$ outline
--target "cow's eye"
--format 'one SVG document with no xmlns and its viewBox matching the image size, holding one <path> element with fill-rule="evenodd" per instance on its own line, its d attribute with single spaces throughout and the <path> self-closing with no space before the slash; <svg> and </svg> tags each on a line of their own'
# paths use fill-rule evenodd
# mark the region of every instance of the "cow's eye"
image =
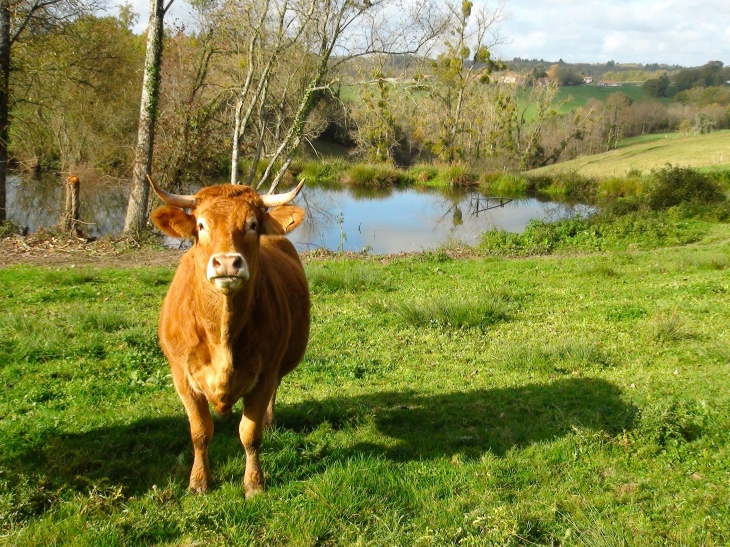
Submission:
<svg viewBox="0 0 730 547">
<path fill-rule="evenodd" d="M 199 222 L 197 226 L 199 232 L 204 230 L 204 226 L 203 223 Z"/>
<path fill-rule="evenodd" d="M 256 231 L 258 226 L 256 219 L 249 222 L 249 229 L 252 231 Z"/>
</svg>

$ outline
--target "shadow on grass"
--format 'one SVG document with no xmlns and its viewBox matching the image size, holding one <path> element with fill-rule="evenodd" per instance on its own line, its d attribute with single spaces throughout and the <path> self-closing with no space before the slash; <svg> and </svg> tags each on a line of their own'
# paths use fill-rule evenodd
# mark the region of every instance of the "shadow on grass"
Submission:
<svg viewBox="0 0 730 547">
<path fill-rule="evenodd" d="M 519 387 L 455 392 L 438 395 L 424 395 L 413 392 L 383 392 L 367 396 L 351 398 L 337 398 L 280 407 L 278 412 L 279 426 L 301 432 L 311 430 L 326 422 L 336 429 L 348 427 L 353 423 L 372 420 L 380 433 L 398 441 L 392 448 L 374 444 L 354 446 L 352 452 L 374 452 L 397 461 L 440 457 L 457 453 L 470 457 L 479 457 L 488 451 L 502 457 L 508 450 L 558 438 L 578 427 L 613 435 L 633 428 L 638 409 L 622 400 L 619 388 L 603 379 L 571 378 L 546 384 L 527 384 Z"/>
<path fill-rule="evenodd" d="M 319 463 L 308 470 L 293 471 L 293 475 L 309 475 L 338 460 L 364 453 L 374 454 L 396 461 L 438 458 L 458 453 L 467 458 L 476 458 L 488 452 L 501 456 L 511 449 L 558 438 L 579 427 L 613 435 L 632 428 L 637 409 L 622 400 L 620 389 L 605 380 L 572 378 L 545 384 L 529 384 L 519 387 L 455 392 L 437 395 L 424 395 L 413 392 L 383 392 L 355 398 L 334 398 L 291 405 L 278 405 L 279 435 L 264 437 L 264 452 L 275 452 L 301 441 L 301 436 L 326 424 L 337 431 L 373 423 L 381 434 L 398 440 L 387 444 L 360 444 L 328 450 L 318 456 Z M 163 486 L 171 479 L 186 484 L 191 462 L 191 444 L 187 422 L 182 413 L 179 418 L 152 418 L 125 425 L 110 426 L 76 434 L 60 434 L 53 430 L 31 440 L 15 440 L 10 450 L 1 452 L 0 467 L 15 486 L 42 481 L 46 490 L 66 487 L 81 491 L 88 491 L 92 485 L 122 486 L 127 494 L 146 492 L 154 484 Z M 226 461 L 238 458 L 243 465 L 243 451 L 237 439 L 237 419 L 216 419 L 216 433 L 210 450 L 213 472 Z M 291 465 L 305 464 L 295 458 Z"/>
</svg>

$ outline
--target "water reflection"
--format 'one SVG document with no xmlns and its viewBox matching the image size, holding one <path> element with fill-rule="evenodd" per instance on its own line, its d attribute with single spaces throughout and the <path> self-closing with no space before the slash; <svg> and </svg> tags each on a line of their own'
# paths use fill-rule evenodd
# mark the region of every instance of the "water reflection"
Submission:
<svg viewBox="0 0 730 547">
<path fill-rule="evenodd" d="M 584 205 L 560 203 L 532 198 L 521 198 L 496 208 L 484 210 L 484 196 L 474 191 L 455 191 L 418 188 L 390 188 L 375 191 L 325 188 L 307 186 L 295 202 L 307 210 L 306 222 L 289 236 L 299 251 L 321 248 L 335 250 L 360 251 L 364 249 L 380 254 L 427 250 L 451 241 L 472 245 L 478 242 L 481 232 L 497 228 L 520 233 L 531 219 L 540 219 L 550 221 L 593 213 L 593 208 Z M 15 177 L 8 180 L 8 217 L 16 224 L 29 227 L 31 231 L 58 223 L 63 205 L 63 179 L 57 176 L 42 175 L 38 177 Z M 94 236 L 118 233 L 123 229 L 128 191 L 125 184 L 112 181 L 85 184 L 81 181 L 81 216 L 88 234 Z M 178 247 L 181 242 L 169 240 L 168 245 Z M 187 188 L 185 192 L 195 192 L 198 188 Z"/>
<path fill-rule="evenodd" d="M 64 204 L 64 178 L 45 173 L 38 176 L 18 177 L 8 177 L 7 189 L 8 219 L 22 227 L 28 227 L 31 232 L 40 228 L 54 226 L 59 222 Z M 98 236 L 110 233 L 120 233 L 123 227 L 127 201 L 128 190 L 123 183 L 103 180 L 85 184 L 83 179 L 80 186 L 80 214 L 83 230 L 89 235 Z"/>
<path fill-rule="evenodd" d="M 540 219 L 549 221 L 591 214 L 595 209 L 585 205 L 542 201 L 536 198 L 518 198 L 500 207 L 483 211 L 475 197 L 484 197 L 477 192 L 447 193 L 414 188 L 393 189 L 387 199 L 361 198 L 344 189 L 336 190 L 306 187 L 297 202 L 308 210 L 308 217 L 305 225 L 291 234 L 290 238 L 299 250 L 318 248 L 337 250 L 361 251 L 366 248 L 375 253 L 380 254 L 427 250 L 450 241 L 473 245 L 479 241 L 480 234 L 493 228 L 520 233 L 532 219 Z"/>
</svg>

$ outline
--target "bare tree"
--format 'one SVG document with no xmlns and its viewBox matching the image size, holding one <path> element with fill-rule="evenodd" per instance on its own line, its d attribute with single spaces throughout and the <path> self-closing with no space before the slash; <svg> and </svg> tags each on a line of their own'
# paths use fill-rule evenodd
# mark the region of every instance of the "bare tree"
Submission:
<svg viewBox="0 0 730 547">
<path fill-rule="evenodd" d="M 225 153 L 221 148 L 223 133 L 227 128 L 218 117 L 225 112 L 227 94 L 213 73 L 217 59 L 221 52 L 218 21 L 211 17 L 201 17 L 197 24 L 196 33 L 191 36 L 181 30 L 169 38 L 165 46 L 159 108 L 156 135 L 154 169 L 158 174 L 155 180 L 169 186 L 181 187 L 184 180 L 192 175 L 215 170 Z"/>
<path fill-rule="evenodd" d="M 6 186 L 8 151 L 10 88 L 10 76 L 12 49 L 25 35 L 40 32 L 53 32 L 63 27 L 68 22 L 84 11 L 95 9 L 91 3 L 83 4 L 74 0 L 0 0 L 0 222 L 7 219 L 6 202 Z"/>
<path fill-rule="evenodd" d="M 148 26 L 145 63 L 142 90 L 137 141 L 132 181 L 124 229 L 124 233 L 137 233 L 143 230 L 147 222 L 147 212 L 149 197 L 149 184 L 146 177 L 151 174 L 155 129 L 158 112 L 164 27 L 164 16 L 174 0 L 170 0 L 165 6 L 165 0 L 150 0 L 150 17 Z"/>
<path fill-rule="evenodd" d="M 500 42 L 499 25 L 504 19 L 503 7 L 501 3 L 492 8 L 484 4 L 476 5 L 468 0 L 463 0 L 459 5 L 447 4 L 452 15 L 448 37 L 444 44 L 444 50 L 431 64 L 430 70 L 433 75 L 433 81 L 424 81 L 423 86 L 440 115 L 439 126 L 436 131 L 436 139 L 431 143 L 434 152 L 445 161 L 453 162 L 461 158 L 464 152 L 460 141 L 463 134 L 469 137 L 464 119 L 467 103 L 477 91 L 479 85 L 489 84 L 491 71 L 503 69 L 503 63 L 492 59 L 490 49 Z"/>
<path fill-rule="evenodd" d="M 245 146 L 250 152 L 252 160 L 242 180 L 259 188 L 267 182 L 269 193 L 274 191 L 290 166 L 294 153 L 306 137 L 315 135 L 323 127 L 313 117 L 319 103 L 341 81 L 346 63 L 369 55 L 389 53 L 415 53 L 443 30 L 445 17 L 435 0 L 413 3 L 395 0 L 267 0 L 260 2 L 249 0 L 230 0 L 225 7 L 232 14 L 242 14 L 242 23 L 229 25 L 228 41 L 242 45 L 234 53 L 240 56 L 242 70 L 235 78 L 232 90 L 235 97 L 232 149 L 232 183 L 238 182 L 239 151 Z M 259 170 L 263 158 L 267 160 L 266 166 Z"/>
</svg>

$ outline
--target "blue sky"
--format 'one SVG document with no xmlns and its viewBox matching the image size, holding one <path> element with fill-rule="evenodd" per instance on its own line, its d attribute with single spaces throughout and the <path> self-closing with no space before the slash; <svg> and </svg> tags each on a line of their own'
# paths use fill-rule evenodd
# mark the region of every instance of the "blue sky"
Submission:
<svg viewBox="0 0 730 547">
<path fill-rule="evenodd" d="M 504 6 L 507 17 L 499 29 L 507 42 L 496 47 L 496 51 L 502 59 L 510 60 L 514 57 L 535 58 L 556 61 L 561 58 L 567 62 L 605 62 L 611 60 L 621 63 L 659 63 L 698 66 L 712 60 L 719 60 L 730 65 L 730 0 L 610 0 L 506 0 Z M 135 11 L 141 15 L 136 31 L 141 33 L 145 31 L 148 16 L 149 2 L 145 0 L 132 0 Z M 175 0 L 168 18 L 171 23 L 173 19 L 186 20 L 187 4 L 184 0 Z"/>
</svg>

